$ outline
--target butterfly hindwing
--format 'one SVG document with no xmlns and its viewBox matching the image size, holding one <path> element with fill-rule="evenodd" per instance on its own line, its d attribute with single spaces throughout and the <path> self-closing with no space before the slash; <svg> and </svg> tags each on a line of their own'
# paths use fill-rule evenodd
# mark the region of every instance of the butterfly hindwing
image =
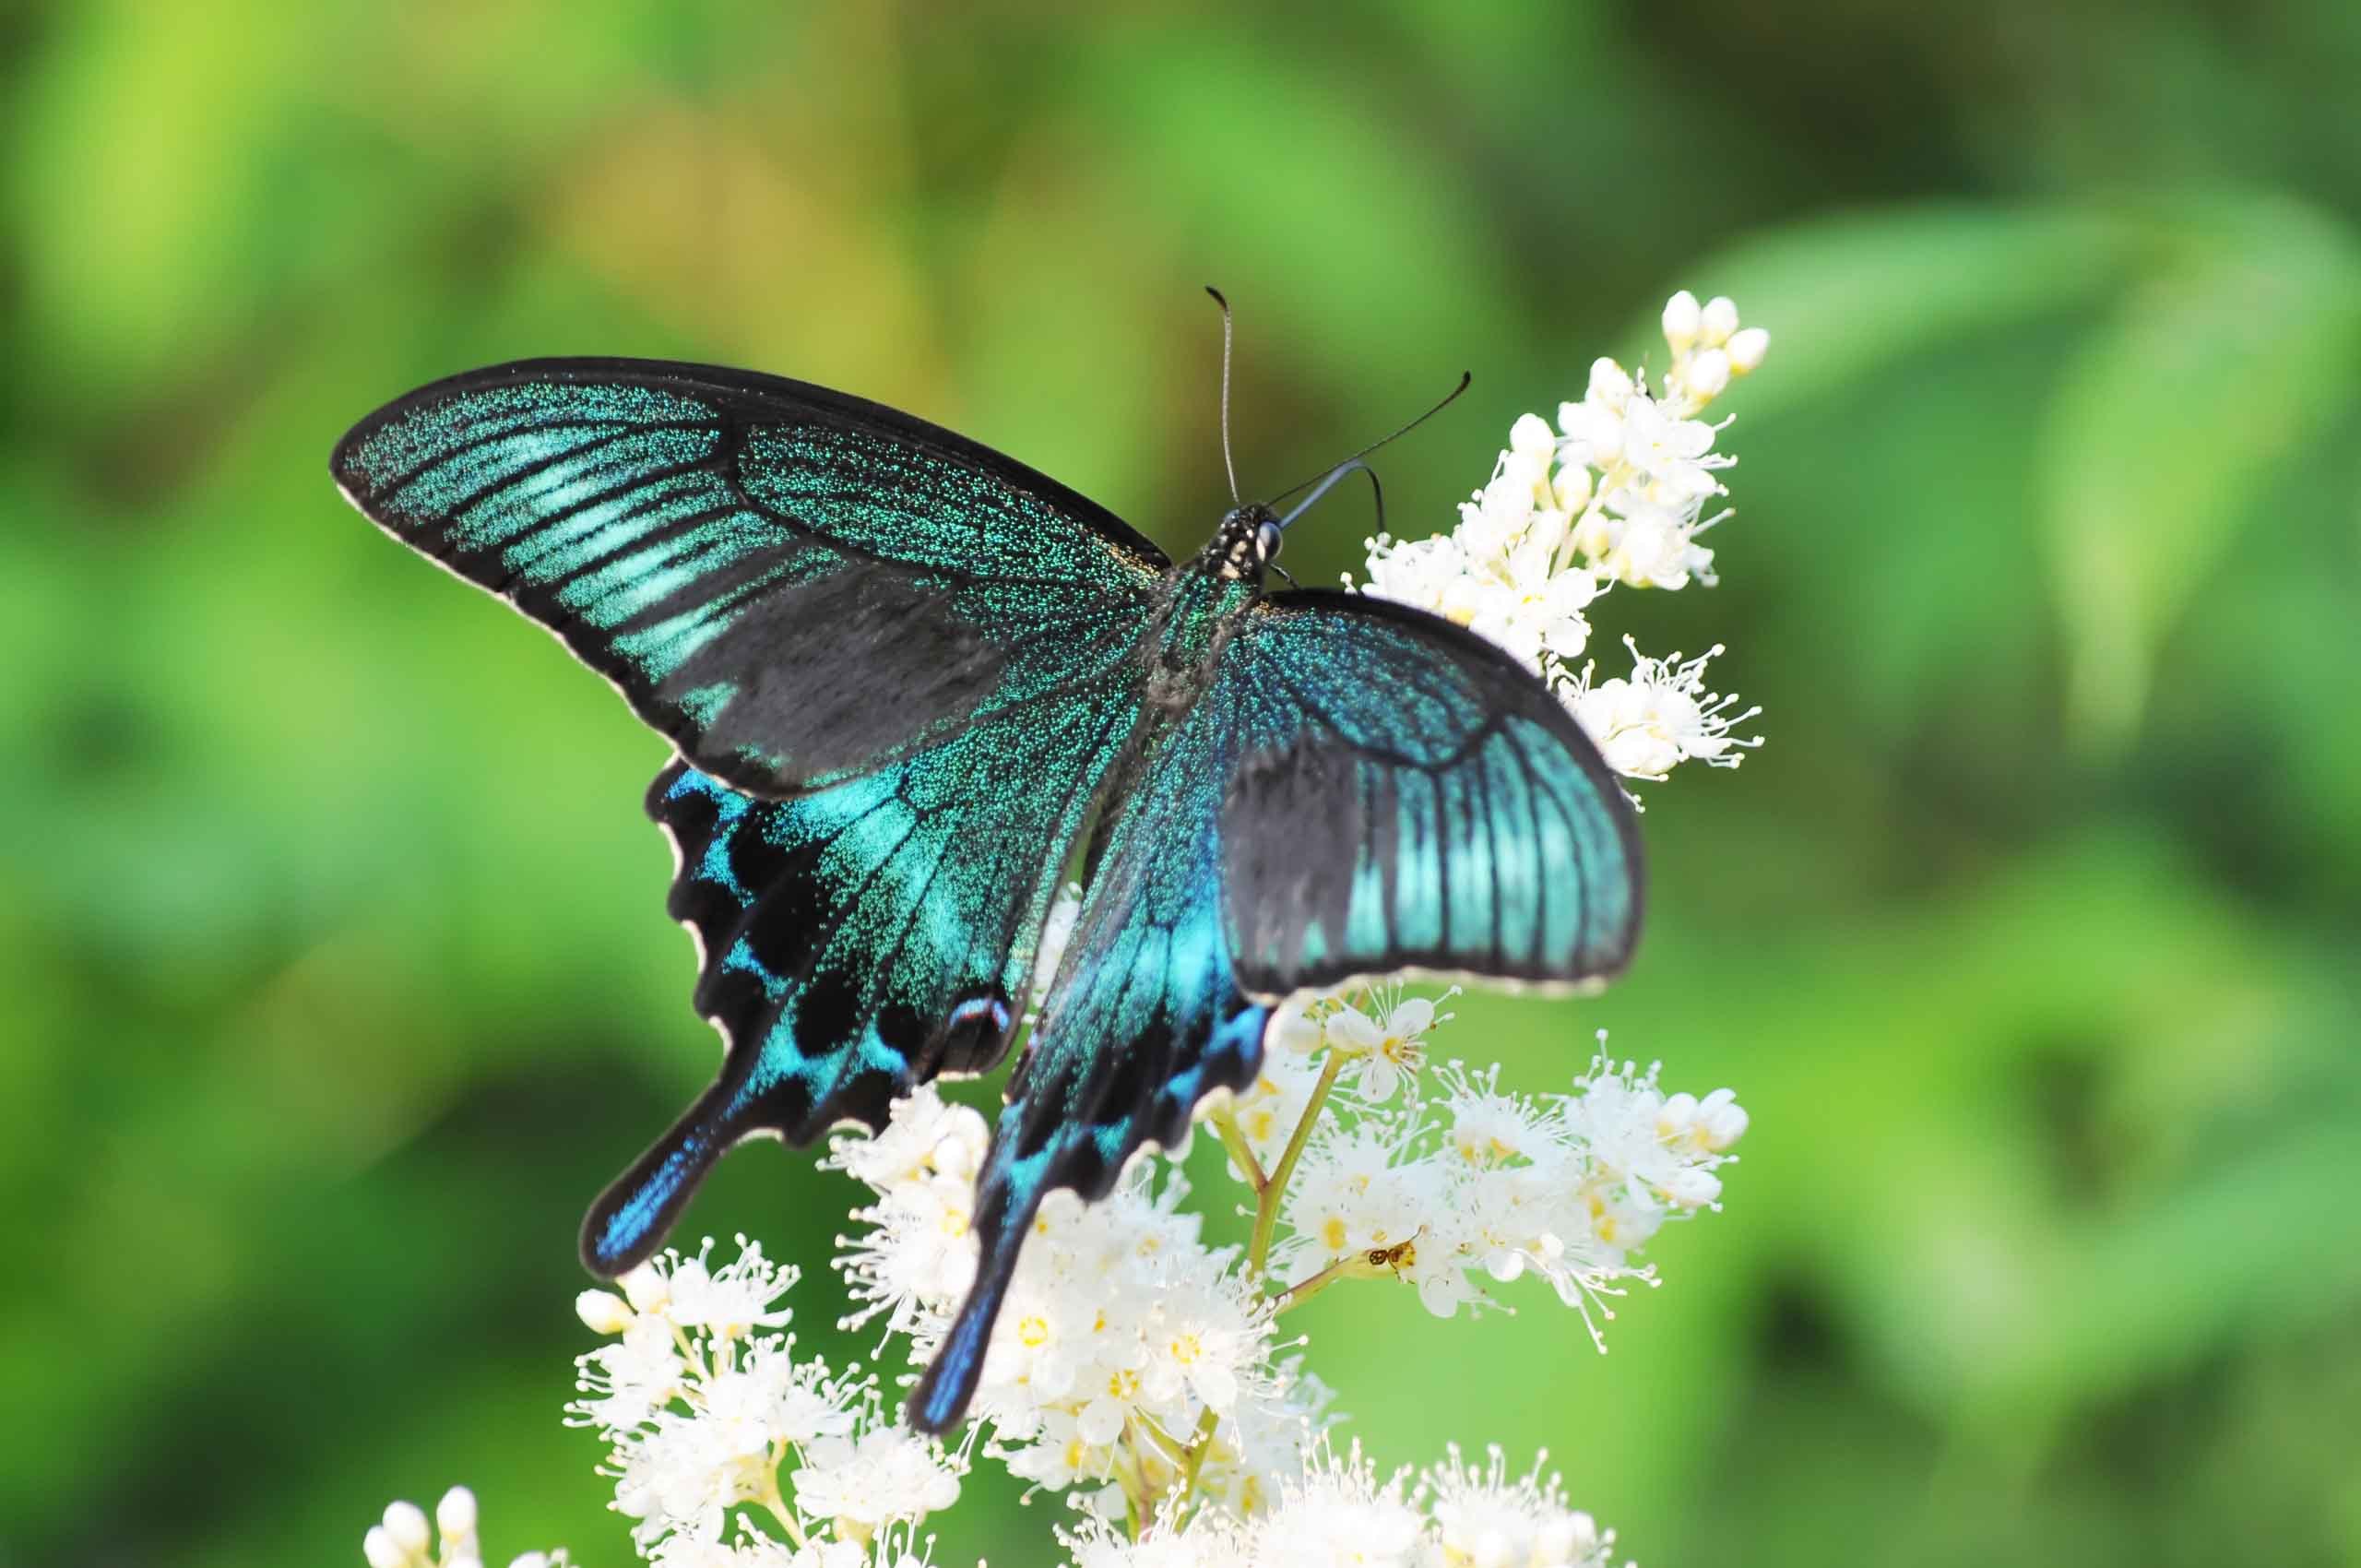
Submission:
<svg viewBox="0 0 2361 1568">
<path fill-rule="evenodd" d="M 1240 991 L 1220 912 L 1221 810 L 1234 750 L 1225 731 L 1236 714 L 1210 697 L 1196 706 L 1128 767 L 1116 802 L 1097 833 L 1082 908 L 1026 1055 L 1014 1074 L 978 1186 L 974 1219 L 980 1250 L 977 1282 L 910 1401 L 910 1420 L 923 1430 L 943 1431 L 958 1421 L 979 1380 L 993 1319 L 1038 1205 L 1051 1189 L 1072 1188 L 1091 1201 L 1104 1195 L 1139 1148 L 1180 1142 L 1197 1102 L 1216 1088 L 1242 1089 L 1258 1072 L 1269 1007 Z"/>
<path fill-rule="evenodd" d="M 680 858 L 670 909 L 697 935 L 703 963 L 694 1002 L 727 1042 L 722 1075 L 681 1121 L 595 1204 L 582 1233 L 585 1261 L 603 1275 L 626 1269 L 657 1246 L 702 1172 L 738 1138 L 768 1133 L 800 1145 L 847 1121 L 882 1127 L 893 1099 L 937 1075 L 984 1072 L 1001 1059 L 1025 1004 L 1036 939 L 1057 874 L 1096 786 L 1130 730 L 1133 709 L 1119 686 L 975 724 L 952 740 L 874 772 L 779 802 L 751 797 L 679 762 L 660 773 L 648 795 L 649 813 L 672 835 Z"/>
<path fill-rule="evenodd" d="M 1054 703 L 1109 668 L 1136 640 L 1163 555 L 1111 515 L 1044 476 L 931 424 L 866 401 L 792 381 L 708 367 L 621 360 L 548 360 L 479 371 L 423 388 L 366 418 L 338 444 L 331 466 L 347 496 L 394 536 L 518 606 L 608 677 L 694 766 L 743 790 L 777 797 L 865 771 L 935 742 L 998 709 Z"/>
</svg>

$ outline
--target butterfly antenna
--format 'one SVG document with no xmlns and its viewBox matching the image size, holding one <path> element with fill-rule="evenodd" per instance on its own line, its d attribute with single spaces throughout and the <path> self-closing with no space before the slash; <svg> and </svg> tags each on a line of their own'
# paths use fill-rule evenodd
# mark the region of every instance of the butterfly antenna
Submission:
<svg viewBox="0 0 2361 1568">
<path fill-rule="evenodd" d="M 1274 503 L 1281 501 L 1310 485 L 1323 480 L 1333 481 L 1335 478 L 1348 469 L 1348 466 L 1411 431 L 1441 411 L 1465 391 L 1472 383 L 1472 373 L 1464 371 L 1459 382 L 1451 392 L 1430 408 L 1391 433 L 1361 448 L 1342 463 L 1288 487 L 1271 498 Z"/>
<path fill-rule="evenodd" d="M 1231 309 L 1225 296 L 1215 287 L 1208 285 L 1204 290 L 1216 303 L 1222 313 L 1223 339 L 1220 380 L 1220 436 L 1226 473 L 1234 506 L 1241 504 L 1232 457 L 1229 427 L 1229 401 L 1233 332 Z"/>
<path fill-rule="evenodd" d="M 1337 465 L 1320 479 L 1311 493 L 1277 520 L 1277 526 L 1283 530 L 1300 516 L 1319 502 L 1335 486 L 1355 471 L 1367 474 L 1372 483 L 1379 532 L 1385 531 L 1382 486 L 1374 470 L 1358 455 Z"/>
</svg>

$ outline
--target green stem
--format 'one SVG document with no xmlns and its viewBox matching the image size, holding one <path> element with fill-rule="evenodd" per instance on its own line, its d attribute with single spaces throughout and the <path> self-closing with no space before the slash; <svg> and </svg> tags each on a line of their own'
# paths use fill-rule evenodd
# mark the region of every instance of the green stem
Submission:
<svg viewBox="0 0 2361 1568">
<path fill-rule="evenodd" d="M 784 1528 L 796 1547 L 801 1548 L 808 1545 L 808 1538 L 793 1510 L 785 1501 L 778 1483 L 777 1471 L 788 1455 L 775 1451 L 764 1494 L 756 1499 Z"/>
<path fill-rule="evenodd" d="M 1268 1179 L 1232 1111 L 1225 1110 L 1215 1113 L 1211 1119 L 1220 1141 L 1235 1165 L 1243 1173 L 1258 1197 L 1267 1184 Z"/>
<path fill-rule="evenodd" d="M 1202 1414 L 1180 1466 L 1180 1477 L 1176 1491 L 1175 1517 L 1190 1502 L 1219 1422 L 1218 1413 L 1209 1406 Z"/>
<path fill-rule="evenodd" d="M 1285 1312 L 1308 1301 L 1337 1281 L 1351 1276 L 1362 1260 L 1356 1255 L 1334 1263 L 1288 1287 L 1275 1297 L 1274 1313 Z"/>
<path fill-rule="evenodd" d="M 1247 1262 L 1248 1270 L 1258 1277 L 1264 1273 L 1284 1190 L 1310 1138 L 1313 1126 L 1345 1064 L 1345 1058 L 1331 1051 L 1309 1099 L 1304 1113 L 1293 1132 L 1278 1163 L 1258 1194 L 1257 1211 Z"/>
<path fill-rule="evenodd" d="M 1147 1511 L 1145 1503 L 1145 1481 L 1134 1449 L 1129 1422 L 1113 1454 L 1111 1462 L 1115 1476 L 1124 1493 L 1129 1531 L 1134 1544 L 1144 1538 L 1147 1522 Z"/>
<path fill-rule="evenodd" d="M 1190 1452 L 1184 1445 L 1149 1420 L 1137 1420 L 1133 1429 L 1136 1436 L 1143 1436 L 1169 1462 L 1177 1467 L 1185 1467 Z"/>
</svg>

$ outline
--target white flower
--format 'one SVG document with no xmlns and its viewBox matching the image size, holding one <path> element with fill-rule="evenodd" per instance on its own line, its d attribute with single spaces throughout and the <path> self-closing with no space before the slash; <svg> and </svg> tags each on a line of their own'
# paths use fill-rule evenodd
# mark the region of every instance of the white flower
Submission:
<svg viewBox="0 0 2361 1568">
<path fill-rule="evenodd" d="M 973 1177 L 989 1142 L 989 1129 L 980 1114 L 931 1092 L 903 1097 L 895 1103 L 887 1127 L 872 1136 L 850 1134 L 831 1142 L 830 1161 L 858 1181 L 878 1190 L 932 1175 Z"/>
<path fill-rule="evenodd" d="M 706 1330 L 723 1338 L 746 1336 L 755 1329 L 783 1325 L 793 1314 L 786 1310 L 772 1311 L 771 1302 L 794 1286 L 801 1273 L 790 1265 L 774 1265 L 764 1256 L 760 1244 L 740 1236 L 741 1255 L 718 1271 L 710 1270 L 706 1261 L 712 1243 L 709 1238 L 696 1254 L 678 1261 L 671 1273 L 668 1301 L 662 1314 L 680 1328 Z"/>
<path fill-rule="evenodd" d="M 1525 663 L 1538 668 L 1544 651 L 1560 659 L 1577 656 L 1586 644 L 1591 625 L 1582 612 L 1598 594 L 1597 580 L 1587 572 L 1552 568 L 1555 545 L 1536 538 L 1516 544 L 1490 574 L 1471 583 L 1464 594 L 1469 628 L 1501 646 Z M 1550 530 L 1563 538 L 1562 514 L 1552 512 L 1546 516 L 1562 522 Z"/>
<path fill-rule="evenodd" d="M 855 1438 L 839 1436 L 821 1439 L 807 1447 L 805 1461 L 792 1475 L 797 1508 L 817 1519 L 850 1522 L 870 1530 L 893 1520 L 914 1520 L 951 1507 L 958 1498 L 961 1483 L 935 1441 L 889 1427 L 877 1427 Z"/>
<path fill-rule="evenodd" d="M 1378 1002 L 1377 1017 L 1348 1008 L 1340 1010 L 1330 1021 L 1332 1039 L 1339 1049 L 1357 1057 L 1357 1087 L 1361 1096 L 1372 1104 L 1388 1101 L 1406 1082 L 1414 1087 L 1425 1059 L 1425 1035 L 1439 1023 L 1451 1019 L 1450 1013 L 1438 1014 L 1434 1002 L 1425 997 L 1391 995 Z M 1444 999 L 1457 992 L 1455 986 L 1444 993 Z"/>
<path fill-rule="evenodd" d="M 1421 1479 L 1420 1493 L 1432 1520 L 1436 1562 L 1469 1568 L 1602 1568 L 1610 1561 L 1615 1532 L 1601 1530 L 1590 1515 L 1568 1508 L 1558 1476 L 1541 1477 L 1546 1454 L 1537 1457 L 1534 1468 L 1514 1480 L 1508 1479 L 1502 1452 L 1496 1446 L 1488 1450 L 1488 1464 L 1481 1471 L 1465 1463 L 1455 1445 L 1445 1463 L 1429 1469 Z"/>
<path fill-rule="evenodd" d="M 1288 1486 L 1279 1504 L 1249 1526 L 1243 1561 L 1252 1568 L 1414 1568 L 1426 1543 L 1424 1521 L 1406 1495 L 1408 1476 L 1399 1473 L 1381 1480 L 1356 1442 L 1344 1457 L 1323 1451 L 1312 1455 L 1300 1480 Z"/>
<path fill-rule="evenodd" d="M 776 1301 L 796 1283 L 796 1272 L 767 1261 L 758 1244 L 741 1239 L 738 1256 L 715 1268 L 709 1239 L 689 1258 L 669 1252 L 624 1281 L 625 1300 L 584 1301 L 580 1314 L 594 1326 L 623 1325 L 610 1341 L 578 1359 L 580 1397 L 567 1408 L 571 1423 L 596 1427 L 610 1445 L 602 1471 L 615 1480 L 615 1509 L 635 1520 L 634 1543 L 654 1561 L 684 1564 L 804 1564 L 803 1548 L 793 1554 L 753 1527 L 747 1504 L 781 1508 L 780 1468 L 790 1456 L 798 1459 L 791 1505 L 799 1516 L 837 1532 L 815 1564 L 830 1568 L 848 1548 L 851 1564 L 871 1564 L 866 1545 L 888 1519 L 914 1519 L 955 1499 L 966 1455 L 945 1455 L 934 1443 L 896 1429 L 874 1375 L 837 1374 L 818 1358 L 798 1360 L 789 1335 L 756 1331 L 785 1324 L 792 1315 Z"/>
<path fill-rule="evenodd" d="M 1141 1384 L 1148 1398 L 1170 1404 L 1186 1395 L 1201 1406 L 1226 1414 L 1237 1406 L 1243 1381 L 1254 1377 L 1267 1355 L 1270 1310 L 1261 1292 L 1239 1276 L 1199 1271 L 1176 1282 L 1159 1301 L 1155 1332 L 1148 1336 Z"/>
<path fill-rule="evenodd" d="M 1546 1145 L 1528 1103 L 1498 1092 L 1498 1067 L 1494 1067 L 1487 1077 L 1474 1078 L 1454 1068 L 1444 1075 L 1447 1092 L 1443 1104 L 1450 1116 L 1450 1142 L 1461 1160 L 1472 1168 L 1489 1168 L 1505 1160 L 1534 1158 Z"/>
<path fill-rule="evenodd" d="M 1698 543 L 1697 536 L 1719 518 L 1700 520 L 1692 505 L 1673 506 L 1619 490 L 1609 494 L 1604 507 L 1587 515 L 1582 540 L 1602 579 L 1640 588 L 1679 589 L 1693 577 L 1710 586 L 1718 581 L 1713 573 L 1714 551 Z"/>
<path fill-rule="evenodd" d="M 1681 761 L 1701 760 L 1712 766 L 1735 767 L 1760 739 L 1731 736 L 1730 729 L 1759 715 L 1759 707 L 1733 712 L 1740 699 L 1705 690 L 1706 664 L 1724 650 L 1719 645 L 1685 662 L 1678 654 L 1660 659 L 1642 656 L 1628 636 L 1625 641 L 1634 661 L 1631 676 L 1596 681 L 1592 666 L 1564 693 L 1569 706 L 1610 766 L 1627 777 L 1661 781 Z"/>
<path fill-rule="evenodd" d="M 1657 1130 L 1659 1137 L 1669 1142 L 1685 1141 L 1702 1152 L 1723 1153 L 1743 1134 L 1750 1122 L 1747 1112 L 1736 1103 L 1734 1091 L 1726 1087 L 1714 1090 L 1702 1099 L 1684 1092 L 1669 1096 L 1658 1111 Z"/>
<path fill-rule="evenodd" d="M 1422 540 L 1398 542 L 1383 534 L 1367 540 L 1369 581 L 1360 591 L 1416 607 L 1465 624 L 1473 612 L 1466 561 L 1454 536 L 1440 534 Z"/>
</svg>

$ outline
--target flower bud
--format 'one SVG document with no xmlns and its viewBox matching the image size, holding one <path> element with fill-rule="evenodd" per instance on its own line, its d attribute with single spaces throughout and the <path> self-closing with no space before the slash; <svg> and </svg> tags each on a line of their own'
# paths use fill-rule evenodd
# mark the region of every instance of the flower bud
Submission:
<svg viewBox="0 0 2361 1568">
<path fill-rule="evenodd" d="M 1722 1087 L 1712 1092 L 1701 1103 L 1697 1117 L 1696 1133 L 1702 1146 L 1718 1154 L 1726 1149 L 1742 1136 L 1750 1124 L 1750 1114 L 1736 1102 L 1734 1091 Z"/>
<path fill-rule="evenodd" d="M 643 1263 L 617 1279 L 631 1308 L 642 1313 L 661 1312 L 669 1303 L 670 1294 L 669 1281 L 652 1264 Z"/>
<path fill-rule="evenodd" d="M 424 1558 L 427 1554 L 431 1539 L 428 1519 L 424 1512 L 414 1503 L 397 1501 L 386 1506 L 383 1521 L 384 1529 L 394 1545 L 409 1558 Z"/>
<path fill-rule="evenodd" d="M 443 1538 L 446 1553 L 454 1542 L 469 1540 L 476 1532 L 478 1518 L 477 1502 L 471 1491 L 464 1487 L 453 1487 L 439 1500 L 435 1512 L 436 1527 Z"/>
<path fill-rule="evenodd" d="M 1519 456 L 1537 462 L 1545 469 L 1554 452 L 1554 438 L 1547 422 L 1533 413 L 1525 413 L 1517 419 L 1512 428 L 1510 449 Z"/>
<path fill-rule="evenodd" d="M 1733 334 L 1725 346 L 1733 373 L 1743 375 L 1760 367 L 1767 351 L 1769 335 L 1764 328 L 1750 327 Z"/>
<path fill-rule="evenodd" d="M 1631 377 L 1614 359 L 1601 356 L 1591 367 L 1587 390 L 1589 399 L 1606 403 L 1618 409 L 1633 395 L 1634 386 Z"/>
<path fill-rule="evenodd" d="M 1710 348 L 1694 354 L 1682 372 L 1682 383 L 1692 397 L 1703 402 L 1718 395 L 1728 386 L 1732 372 L 1731 361 L 1722 350 Z"/>
<path fill-rule="evenodd" d="M 414 1559 L 397 1544 L 389 1531 L 381 1525 L 372 1526 L 365 1534 L 362 1545 L 362 1554 L 369 1568 L 411 1568 Z"/>
<path fill-rule="evenodd" d="M 1696 296 L 1685 289 L 1675 293 L 1665 306 L 1662 316 L 1662 327 L 1667 342 L 1676 357 L 1687 352 L 1696 340 L 1701 327 L 1702 310 Z"/>
<path fill-rule="evenodd" d="M 1560 467 L 1554 477 L 1552 486 L 1553 496 L 1559 507 L 1569 514 L 1580 514 L 1587 505 L 1593 491 L 1593 474 L 1584 464 L 1571 462 Z"/>
<path fill-rule="evenodd" d="M 1738 310 L 1733 301 L 1726 296 L 1717 296 L 1705 303 L 1702 310 L 1700 338 L 1707 346 L 1717 347 L 1722 345 L 1738 329 L 1739 320 Z"/>
<path fill-rule="evenodd" d="M 1722 1182 L 1713 1172 L 1695 1167 L 1686 1167 L 1674 1172 L 1664 1183 L 1664 1193 L 1669 1201 L 1684 1208 L 1702 1207 L 1717 1200 L 1722 1191 Z"/>
<path fill-rule="evenodd" d="M 1271 1042 L 1280 1049 L 1299 1055 L 1310 1055 L 1323 1043 L 1323 1029 L 1320 1021 L 1310 1016 L 1302 1006 L 1289 1006 L 1283 1011 L 1271 1031 Z"/>
<path fill-rule="evenodd" d="M 635 1315 L 628 1303 L 611 1292 L 599 1289 L 586 1289 L 578 1294 L 575 1304 L 577 1316 L 592 1332 L 602 1335 L 621 1334 L 630 1324 Z"/>
</svg>

